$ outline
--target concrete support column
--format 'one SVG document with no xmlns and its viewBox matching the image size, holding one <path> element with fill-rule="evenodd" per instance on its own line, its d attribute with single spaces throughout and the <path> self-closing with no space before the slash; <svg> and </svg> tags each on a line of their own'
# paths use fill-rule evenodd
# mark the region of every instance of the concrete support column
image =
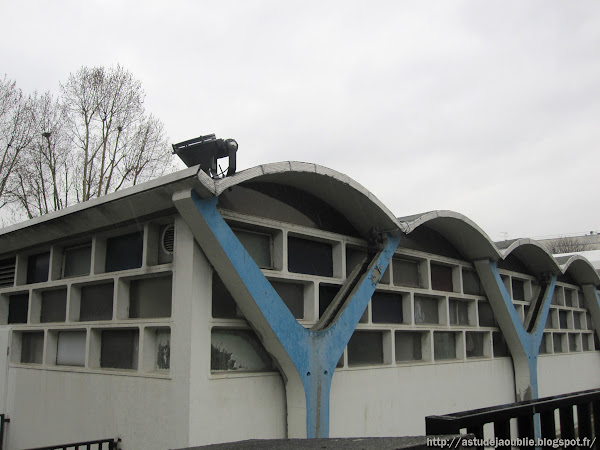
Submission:
<svg viewBox="0 0 600 450">
<path fill-rule="evenodd" d="M 308 330 L 299 324 L 217 210 L 217 198 L 202 199 L 193 191 L 184 191 L 173 195 L 174 204 L 225 285 L 246 317 L 256 330 L 265 348 L 276 360 L 281 370 L 286 386 L 288 417 L 288 437 L 329 437 L 329 396 L 332 377 L 337 363 L 401 239 L 387 235 L 383 249 L 378 252 L 356 283 L 330 326 L 322 330 Z"/>
<path fill-rule="evenodd" d="M 535 299 L 532 299 L 532 307 L 537 308 L 537 315 L 531 319 L 531 325 L 529 333 L 524 327 L 498 271 L 496 262 L 487 260 L 475 261 L 475 266 L 501 331 L 511 352 L 515 374 L 515 387 L 516 401 L 538 399 L 537 360 L 551 301 L 554 291 L 556 280 L 556 275 L 551 275 L 544 289 L 543 297 L 540 298 L 541 304 L 535 306 Z"/>
<path fill-rule="evenodd" d="M 589 311 L 592 318 L 596 335 L 600 337 L 600 297 L 596 288 L 594 285 L 589 284 L 582 286 L 582 289 L 587 307 Z"/>
</svg>

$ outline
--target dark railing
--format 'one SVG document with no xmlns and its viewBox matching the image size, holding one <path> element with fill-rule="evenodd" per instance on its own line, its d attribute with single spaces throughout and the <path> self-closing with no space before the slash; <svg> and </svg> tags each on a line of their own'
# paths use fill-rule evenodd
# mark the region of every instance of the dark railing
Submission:
<svg viewBox="0 0 600 450">
<path fill-rule="evenodd" d="M 0 414 L 0 450 L 4 449 L 4 443 L 5 427 L 5 423 L 9 423 L 10 419 L 5 416 L 5 414 Z"/>
<path fill-rule="evenodd" d="M 579 437 L 577 446 L 600 449 L 600 444 L 596 438 L 600 438 L 600 389 L 578 392 L 533 400 L 462 412 L 439 416 L 432 416 L 426 417 L 426 435 L 444 435 L 459 434 L 461 429 L 465 429 L 479 439 L 484 440 L 484 424 L 493 424 L 494 434 L 495 439 L 508 440 L 518 438 L 533 439 L 536 417 L 540 417 L 541 437 L 546 440 L 536 443 L 543 447 L 551 446 L 550 440 L 558 443 L 557 439 L 568 440 L 574 444 Z M 517 424 L 517 436 L 511 436 L 511 419 L 515 419 Z M 555 413 L 558 409 L 559 421 L 555 422 Z M 576 417 L 573 410 L 576 409 Z"/>
<path fill-rule="evenodd" d="M 68 450 L 72 449 L 77 450 L 81 448 L 88 450 L 119 450 L 119 445 L 120 439 L 119 438 L 115 439 L 107 439 L 90 441 L 73 443 L 52 446 L 42 447 L 38 447 L 30 450 Z"/>
</svg>

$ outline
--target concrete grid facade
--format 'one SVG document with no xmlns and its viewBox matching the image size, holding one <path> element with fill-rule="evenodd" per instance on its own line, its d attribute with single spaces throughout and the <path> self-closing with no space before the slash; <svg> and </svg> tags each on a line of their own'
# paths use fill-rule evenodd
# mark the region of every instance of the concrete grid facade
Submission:
<svg viewBox="0 0 600 450">
<path fill-rule="evenodd" d="M 212 180 L 196 167 L 3 230 L 0 237 L 0 412 L 10 416 L 6 439 L 10 449 L 120 436 L 123 449 L 181 447 L 254 438 L 380 436 L 423 435 L 426 416 L 599 387 L 600 357 L 596 324 L 600 324 L 599 276 L 583 257 L 553 258 L 540 243 L 526 239 L 499 248 L 469 218 L 445 210 L 397 219 L 367 190 L 343 174 L 312 164 L 288 162 L 257 167 L 220 180 Z"/>
</svg>

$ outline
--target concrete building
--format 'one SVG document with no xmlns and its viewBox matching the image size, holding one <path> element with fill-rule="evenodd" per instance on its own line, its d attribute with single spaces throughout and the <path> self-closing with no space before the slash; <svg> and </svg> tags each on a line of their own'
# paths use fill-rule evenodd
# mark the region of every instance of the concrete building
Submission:
<svg viewBox="0 0 600 450">
<path fill-rule="evenodd" d="M 217 180 L 194 167 L 0 231 L 0 413 L 7 413 L 6 445 L 12 449 L 121 436 L 123 449 L 165 449 L 254 438 L 380 436 L 424 434 L 426 416 L 599 387 L 600 356 L 597 335 L 600 322 L 599 275 L 581 256 L 554 258 L 537 242 L 525 239 L 500 248 L 470 219 L 448 210 L 397 219 L 372 193 L 345 175 L 313 164 L 286 162 L 257 167 Z"/>
</svg>

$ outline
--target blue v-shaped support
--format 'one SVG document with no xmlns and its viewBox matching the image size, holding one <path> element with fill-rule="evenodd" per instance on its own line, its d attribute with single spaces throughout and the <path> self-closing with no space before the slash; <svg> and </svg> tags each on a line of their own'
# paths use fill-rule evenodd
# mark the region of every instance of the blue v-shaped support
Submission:
<svg viewBox="0 0 600 450">
<path fill-rule="evenodd" d="M 513 361 L 515 376 L 515 387 L 517 401 L 537 399 L 538 393 L 537 360 L 551 301 L 554 292 L 557 276 L 552 275 L 547 285 L 536 317 L 532 318 L 535 322 L 532 330 L 528 332 L 524 327 L 498 271 L 497 262 L 484 260 L 475 262 L 475 267 L 482 282 L 497 321 L 510 350 Z"/>
<path fill-rule="evenodd" d="M 329 437 L 329 400 L 332 377 L 336 366 L 370 299 L 399 243 L 400 237 L 387 235 L 383 250 L 378 253 L 349 295 L 347 302 L 335 321 L 328 327 L 319 331 L 306 329 L 298 323 L 282 300 L 217 210 L 217 198 L 202 199 L 193 191 L 184 191 L 174 195 L 173 202 L 201 247 L 246 317 L 258 333 L 266 349 L 275 357 L 285 379 L 288 413 L 288 437 Z"/>
</svg>

